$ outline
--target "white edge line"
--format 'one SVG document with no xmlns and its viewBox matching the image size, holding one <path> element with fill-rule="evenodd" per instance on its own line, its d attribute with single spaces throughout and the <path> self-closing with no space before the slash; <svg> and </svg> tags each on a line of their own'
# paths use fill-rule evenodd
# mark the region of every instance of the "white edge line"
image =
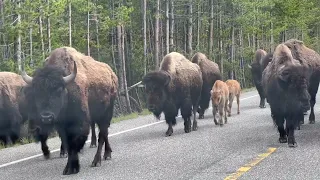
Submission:
<svg viewBox="0 0 320 180">
<path fill-rule="evenodd" d="M 152 123 L 141 126 L 134 128 L 126 130 L 111 134 L 107 137 L 110 137 L 118 135 L 129 132 L 140 129 L 151 126 L 165 122 L 163 121 L 165 120 L 160 120 L 162 121 L 159 121 Z M 1 164 L 0 167 L 1 168 L 11 165 L 15 164 L 32 159 L 42 156 L 44 154 L 40 153 L 42 154 L 39 154 L 31 156 L 17 160 L 9 162 L 10 163 Z M 239 100 L 244 100 L 252 98 L 257 96 L 259 95 L 254 95 L 244 98 L 243 98 Z M 55 149 L 50 151 L 51 153 L 54 152 L 60 151 L 60 147 L 59 149 Z M 92 142 L 91 141 L 91 140 L 87 140 L 86 143 Z M 211 107 L 207 108 L 209 109 L 213 108 Z M 181 117 L 181 114 L 180 116 L 177 117 Z"/>
</svg>

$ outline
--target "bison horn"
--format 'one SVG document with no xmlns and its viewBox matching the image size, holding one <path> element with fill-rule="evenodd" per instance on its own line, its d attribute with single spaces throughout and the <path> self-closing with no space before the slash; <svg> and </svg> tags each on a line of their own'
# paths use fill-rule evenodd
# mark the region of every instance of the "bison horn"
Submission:
<svg viewBox="0 0 320 180">
<path fill-rule="evenodd" d="M 250 68 L 251 70 L 252 66 L 248 64 L 248 68 Z"/>
<path fill-rule="evenodd" d="M 74 68 L 73 72 L 69 75 L 65 77 L 63 77 L 64 83 L 67 84 L 73 81 L 75 78 L 77 74 L 77 68 L 75 60 L 74 63 Z"/>
<path fill-rule="evenodd" d="M 27 84 L 31 84 L 33 79 L 33 78 L 28 75 L 25 71 L 26 70 L 22 70 L 21 75 L 23 79 Z"/>
</svg>

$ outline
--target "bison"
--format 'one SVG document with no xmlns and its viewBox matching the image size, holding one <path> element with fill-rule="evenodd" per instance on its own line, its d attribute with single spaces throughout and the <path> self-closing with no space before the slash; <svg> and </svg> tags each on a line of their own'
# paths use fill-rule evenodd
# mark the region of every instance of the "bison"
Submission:
<svg viewBox="0 0 320 180">
<path fill-rule="evenodd" d="M 187 59 L 182 54 L 175 52 L 171 52 L 164 57 L 160 65 L 160 70 L 149 72 L 144 76 L 142 81 L 145 86 L 147 98 L 147 102 L 148 110 L 152 112 L 158 119 L 163 111 L 169 129 L 165 132 L 166 136 L 171 136 L 173 132 L 172 126 L 176 124 L 176 118 L 179 108 L 184 121 L 184 131 L 187 133 L 191 132 L 191 116 L 193 110 L 193 123 L 192 130 L 196 131 L 198 127 L 195 115 L 201 94 L 202 86 L 203 82 L 200 67 Z"/>
<path fill-rule="evenodd" d="M 265 68 L 272 59 L 272 53 L 268 53 L 267 55 L 267 52 L 261 49 L 258 49 L 255 54 L 255 61 L 250 65 L 248 65 L 248 66 L 251 70 L 252 77 L 257 90 L 260 97 L 260 103 L 259 107 L 261 108 L 265 108 L 265 94 L 262 87 L 261 83 L 262 73 Z"/>
<path fill-rule="evenodd" d="M 281 143 L 288 143 L 289 147 L 295 147 L 296 143 L 294 135 L 294 129 L 299 126 L 299 122 L 303 116 L 303 112 L 310 108 L 309 98 L 309 94 L 307 90 L 308 70 L 308 66 L 305 62 L 294 59 L 289 48 L 285 44 L 281 44 L 276 47 L 272 60 L 262 73 L 262 84 L 268 100 L 271 110 L 271 114 L 280 134 L 279 141 Z M 284 128 L 284 121 L 286 121 L 286 131 Z"/>
<path fill-rule="evenodd" d="M 240 98 L 241 88 L 240 83 L 236 80 L 232 80 L 230 79 L 225 82 L 227 84 L 229 92 L 229 106 L 228 104 L 229 110 L 228 114 L 229 118 L 231 115 L 231 111 L 234 98 L 235 96 L 237 100 L 237 114 L 240 114 Z"/>
<path fill-rule="evenodd" d="M 227 112 L 229 111 L 228 106 L 229 96 L 229 92 L 228 87 L 226 83 L 220 80 L 217 80 L 214 84 L 211 91 L 210 91 L 212 103 L 212 110 L 214 118 L 214 122 L 216 126 L 217 125 L 223 126 L 223 115 L 225 120 L 225 125 L 227 122 Z M 216 119 L 216 114 L 217 110 L 219 113 L 219 124 Z"/>
<path fill-rule="evenodd" d="M 27 110 L 27 105 L 25 102 L 23 93 L 21 93 L 26 84 L 23 80 L 20 75 L 12 72 L 0 72 L 0 137 L 6 146 L 10 145 L 18 141 L 20 137 L 20 130 L 22 125 L 28 119 Z"/>
<path fill-rule="evenodd" d="M 218 64 L 208 59 L 205 54 L 198 52 L 192 57 L 191 61 L 196 64 L 200 67 L 202 73 L 203 83 L 200 101 L 199 102 L 199 107 L 197 111 L 198 111 L 199 115 L 199 119 L 203 119 L 204 117 L 205 110 L 208 109 L 210 100 L 210 91 L 212 87 L 216 80 L 222 80 L 222 77 L 219 68 Z"/>
<path fill-rule="evenodd" d="M 52 51 L 42 67 L 37 69 L 32 77 L 28 76 L 23 70 L 21 74 L 24 80 L 27 84 L 25 91 L 25 95 L 28 103 L 31 107 L 29 114 L 36 122 L 41 132 L 45 133 L 54 127 L 59 135 L 68 152 L 68 161 L 63 171 L 63 175 L 75 174 L 79 172 L 80 168 L 78 154 L 82 149 L 87 139 L 92 123 L 97 123 L 100 129 L 99 134 L 97 151 L 93 160 L 92 166 L 97 166 L 101 164 L 101 156 L 102 146 L 105 144 L 104 160 L 111 158 L 111 149 L 108 138 L 108 130 L 113 114 L 114 103 L 118 89 L 118 78 L 111 68 L 107 64 L 93 60 L 90 56 L 86 56 L 75 49 L 70 47 L 61 47 Z M 48 136 L 42 136 L 41 144 L 45 144 Z M 49 154 L 48 148 L 43 149 L 44 155 Z"/>
<path fill-rule="evenodd" d="M 308 89 L 308 91 L 310 95 L 310 101 L 311 109 L 309 117 L 309 123 L 311 124 L 315 124 L 314 106 L 316 102 L 316 93 L 317 95 L 320 79 L 320 55 L 315 51 L 305 46 L 303 42 L 296 39 L 291 39 L 289 40 L 288 40 L 284 43 L 291 51 L 293 58 L 298 60 L 307 64 L 309 68 Z M 305 122 L 303 121 L 300 123 L 302 124 Z"/>
</svg>

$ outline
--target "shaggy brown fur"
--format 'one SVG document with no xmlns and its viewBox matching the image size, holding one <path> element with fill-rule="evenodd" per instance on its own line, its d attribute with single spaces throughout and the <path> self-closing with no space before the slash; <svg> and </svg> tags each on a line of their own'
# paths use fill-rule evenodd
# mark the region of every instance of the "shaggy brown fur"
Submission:
<svg viewBox="0 0 320 180">
<path fill-rule="evenodd" d="M 208 59 L 205 54 L 198 52 L 193 56 L 191 61 L 196 64 L 198 64 L 200 68 L 202 73 L 203 83 L 200 101 L 198 111 L 199 115 L 199 119 L 203 119 L 204 117 L 205 110 L 209 107 L 210 99 L 210 91 L 212 87 L 216 80 L 220 80 L 222 79 L 219 68 L 218 64 Z"/>
<path fill-rule="evenodd" d="M 67 101 L 60 107 L 49 107 L 56 117 L 55 126 L 68 148 L 68 162 L 63 172 L 66 175 L 79 172 L 80 164 L 79 166 L 78 153 L 83 147 L 89 133 L 90 124 L 97 123 L 100 130 L 99 135 L 98 148 L 91 166 L 99 166 L 101 163 L 101 153 L 103 144 L 105 143 L 105 150 L 104 159 L 111 158 L 111 148 L 108 139 L 108 128 L 112 119 L 114 102 L 118 89 L 118 78 L 111 68 L 107 64 L 96 61 L 92 58 L 81 53 L 70 47 L 62 47 L 53 50 L 45 62 L 44 67 L 37 70 L 30 86 L 31 91 L 27 91 L 30 100 L 35 99 L 35 112 L 34 116 L 39 118 L 39 113 L 45 111 L 36 104 L 48 98 L 53 98 L 58 100 L 63 97 L 57 95 L 58 90 L 64 87 L 67 92 Z M 74 62 L 77 68 L 76 77 L 73 81 L 65 85 L 62 77 L 74 72 Z M 44 155 L 48 155 L 48 148 L 45 147 Z M 95 145 L 96 139 L 95 135 L 91 145 Z M 46 138 L 42 139 L 41 143 L 46 143 Z M 39 94 L 31 94 L 32 90 Z M 43 124 L 41 128 L 46 127 Z M 52 97 L 56 95 L 57 97 Z M 61 108 L 60 110 L 56 108 Z"/>
<path fill-rule="evenodd" d="M 262 77 L 263 88 L 266 93 L 272 116 L 274 121 L 278 128 L 280 135 L 279 139 L 280 143 L 284 143 L 288 142 L 289 147 L 295 147 L 296 143 L 294 135 L 294 129 L 299 125 L 299 120 L 303 119 L 303 112 L 310 108 L 309 97 L 310 99 L 307 89 L 308 67 L 306 63 L 302 61 L 299 61 L 293 58 L 291 52 L 288 47 L 284 44 L 279 44 L 275 50 L 272 60 L 263 72 Z M 284 130 L 284 121 L 286 121 L 286 127 Z"/>
<path fill-rule="evenodd" d="M 318 53 L 311 49 L 305 46 L 303 42 L 296 39 L 290 39 L 284 43 L 291 51 L 293 58 L 301 62 L 301 63 L 305 63 L 309 65 L 309 70 L 310 74 L 309 75 L 309 79 L 308 90 L 311 97 L 310 101 L 311 109 L 309 117 L 309 123 L 311 124 L 315 124 L 314 106 L 316 102 L 316 93 L 317 95 L 320 79 L 320 56 Z M 301 123 L 304 124 L 303 120 Z"/>
<path fill-rule="evenodd" d="M 195 116 L 196 110 L 200 98 L 202 85 L 202 77 L 200 67 L 187 59 L 182 54 L 175 52 L 171 52 L 164 57 L 160 65 L 159 71 L 149 72 L 143 79 L 143 83 L 145 84 L 147 97 L 148 109 L 158 118 L 163 111 L 166 121 L 168 125 L 168 129 L 165 136 L 171 136 L 173 132 L 172 126 L 176 124 L 176 117 L 180 108 L 181 114 L 184 120 L 185 132 L 188 133 L 191 131 L 191 121 L 192 109 L 194 117 L 192 130 L 197 130 L 197 122 Z"/>
<path fill-rule="evenodd" d="M 8 72 L 0 72 L 0 137 L 6 146 L 16 142 L 20 137 L 20 130 L 21 126 L 27 119 L 27 112 L 26 108 L 27 108 L 26 104 L 24 100 L 24 97 L 21 91 L 26 84 L 19 74 Z"/>
<path fill-rule="evenodd" d="M 228 87 L 226 83 L 220 80 L 217 80 L 214 84 L 211 91 L 210 91 L 212 103 L 212 110 L 214 118 L 214 123 L 217 125 L 223 126 L 223 115 L 225 119 L 225 125 L 227 122 L 227 113 L 229 110 L 228 111 L 229 92 Z M 219 124 L 216 119 L 216 114 L 217 110 L 219 113 Z"/>
<path fill-rule="evenodd" d="M 228 85 L 229 95 L 229 110 L 228 114 L 229 118 L 231 115 L 231 111 L 234 98 L 236 95 L 237 101 L 237 114 L 240 114 L 240 98 L 241 88 L 240 83 L 236 80 L 232 80 L 230 79 L 226 81 L 227 87 Z"/>
</svg>

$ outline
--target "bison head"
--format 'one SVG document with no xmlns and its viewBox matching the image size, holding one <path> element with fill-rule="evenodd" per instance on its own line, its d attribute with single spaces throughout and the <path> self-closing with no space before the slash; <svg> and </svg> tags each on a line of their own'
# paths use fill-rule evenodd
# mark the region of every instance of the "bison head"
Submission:
<svg viewBox="0 0 320 180">
<path fill-rule="evenodd" d="M 160 115 L 163 110 L 164 105 L 167 98 L 167 87 L 170 81 L 171 81 L 171 77 L 167 72 L 163 71 L 153 71 L 155 72 L 150 72 L 144 76 L 143 80 L 142 81 L 145 86 L 147 98 L 148 110 L 152 112 L 153 114 L 159 118 Z"/>
<path fill-rule="evenodd" d="M 34 75 L 34 77 L 30 77 L 25 71 L 20 72 L 23 79 L 28 85 L 29 89 L 26 94 L 27 97 L 31 102 L 28 103 L 34 103 L 33 105 L 35 109 L 36 117 L 40 119 L 44 123 L 52 123 L 56 120 L 60 113 L 62 108 L 67 102 L 67 94 L 66 85 L 74 80 L 77 74 L 77 67 L 74 61 L 74 67 L 73 72 L 65 77 L 63 76 L 64 72 L 63 70 L 56 66 L 46 66 L 37 70 Z"/>
<path fill-rule="evenodd" d="M 218 106 L 220 103 L 222 99 L 223 93 L 221 90 L 211 90 L 210 92 L 211 96 L 211 100 L 212 100 L 214 106 Z"/>
<path fill-rule="evenodd" d="M 287 46 L 284 45 L 280 46 L 279 44 L 278 52 L 275 52 L 275 57 L 279 63 L 278 74 L 277 73 L 278 82 L 281 88 L 287 92 L 288 98 L 292 105 L 296 105 L 297 101 L 301 103 L 301 108 L 305 111 L 310 110 L 310 106 L 309 99 L 310 101 L 310 96 L 308 92 L 308 79 L 309 75 L 308 73 L 309 69 L 307 65 L 293 58 L 291 53 Z"/>
</svg>

